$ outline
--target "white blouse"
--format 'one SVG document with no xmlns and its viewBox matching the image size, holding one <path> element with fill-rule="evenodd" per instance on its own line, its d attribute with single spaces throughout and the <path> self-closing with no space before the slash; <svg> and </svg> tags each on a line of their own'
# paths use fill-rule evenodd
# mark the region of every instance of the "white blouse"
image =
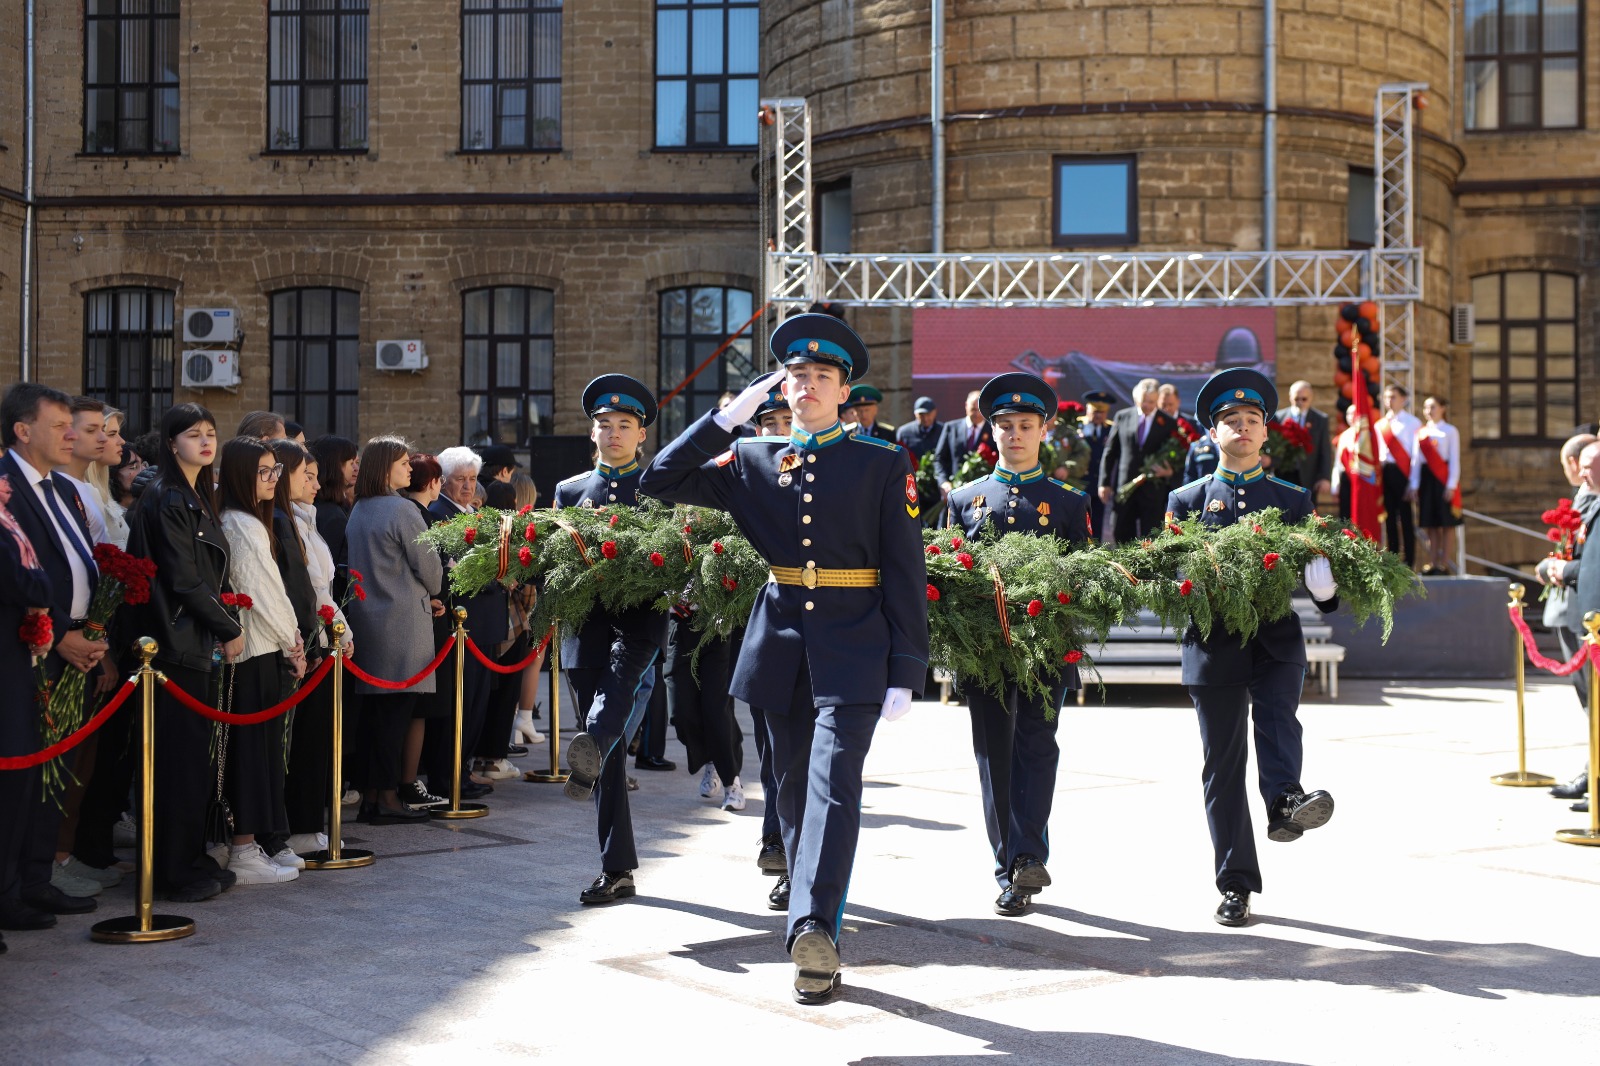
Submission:
<svg viewBox="0 0 1600 1066">
<path fill-rule="evenodd" d="M 222 513 L 221 524 L 228 541 L 230 554 L 230 585 L 234 591 L 248 595 L 254 603 L 252 609 L 242 612 L 246 649 L 240 659 L 250 659 L 262 654 L 289 653 L 299 641 L 296 618 L 272 553 L 269 531 L 255 516 L 230 508 Z"/>
<path fill-rule="evenodd" d="M 1444 487 L 1447 492 L 1453 491 L 1459 483 L 1461 471 L 1459 432 L 1449 423 L 1426 423 L 1416 432 L 1411 449 L 1411 471 L 1409 481 L 1412 490 L 1419 488 L 1421 469 L 1426 464 L 1420 449 L 1423 438 L 1431 438 L 1435 448 L 1448 464 L 1447 480 Z"/>
<path fill-rule="evenodd" d="M 297 503 L 293 505 L 294 520 L 305 548 L 307 571 L 315 594 L 318 607 L 331 606 L 334 610 L 335 620 L 346 624 L 345 645 L 349 645 L 353 639 L 347 620 L 332 596 L 331 587 L 336 571 L 330 548 L 317 530 L 315 506 Z M 331 646 L 331 640 L 325 629 L 321 635 L 322 646 Z"/>
</svg>

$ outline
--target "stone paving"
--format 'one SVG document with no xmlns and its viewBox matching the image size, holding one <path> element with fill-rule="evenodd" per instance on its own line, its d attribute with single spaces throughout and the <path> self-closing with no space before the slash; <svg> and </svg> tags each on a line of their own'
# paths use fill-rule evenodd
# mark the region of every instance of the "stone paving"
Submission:
<svg viewBox="0 0 1600 1066">
<path fill-rule="evenodd" d="M 1199 789 L 1195 718 L 1180 689 L 1128 687 L 1063 713 L 1063 768 L 1053 822 L 1053 885 L 1029 917 L 1004 920 L 990 911 L 993 895 L 964 708 L 920 703 L 906 720 L 881 727 L 869 761 L 865 825 L 846 918 L 844 996 L 828 1008 L 800 1008 L 787 997 L 790 971 L 754 860 L 762 807 L 758 785 L 742 815 L 703 802 L 689 773 L 644 773 L 634 803 L 643 859 L 637 899 L 598 909 L 579 908 L 576 893 L 597 872 L 591 808 L 563 799 L 559 786 L 500 782 L 487 819 L 413 827 L 350 827 L 345 841 L 373 848 L 380 860 L 368 869 L 306 873 L 286 886 L 242 888 L 184 910 L 200 925 L 194 938 L 164 945 L 102 946 L 87 939 L 92 920 L 132 909 L 130 887 L 106 892 L 98 915 L 65 919 L 54 932 L 6 934 L 11 951 L 0 962 L 0 1060 L 9 1063 L 479 1063 L 537 1056 L 559 1061 L 963 1064 L 998 1055 L 1016 1063 L 1451 1063 L 1590 1054 L 1600 1030 L 1599 850 L 1554 842 L 1554 830 L 1586 823 L 1540 790 L 1493 788 L 1487 777 L 1516 767 L 1510 686 L 1346 681 L 1338 704 L 1311 697 L 1305 707 L 1308 787 L 1330 788 L 1340 805 L 1332 823 L 1290 846 L 1261 842 L 1266 882 L 1250 927 L 1224 930 L 1210 919 L 1216 901 Z M 1583 724 L 1567 684 L 1539 680 L 1529 691 L 1530 768 L 1565 778 L 1583 763 Z"/>
</svg>

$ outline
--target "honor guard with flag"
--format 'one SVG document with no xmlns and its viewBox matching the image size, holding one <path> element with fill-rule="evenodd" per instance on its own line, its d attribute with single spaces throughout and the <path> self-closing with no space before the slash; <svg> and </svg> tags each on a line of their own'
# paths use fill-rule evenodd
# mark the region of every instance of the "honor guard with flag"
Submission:
<svg viewBox="0 0 1600 1066">
<path fill-rule="evenodd" d="M 643 476 L 642 490 L 654 498 L 726 510 L 770 567 L 770 580 L 758 591 L 730 690 L 765 715 L 777 784 L 776 799 L 791 881 L 785 942 L 795 965 L 793 997 L 803 1005 L 827 1002 L 839 987 L 839 939 L 846 894 L 860 830 L 863 764 L 878 721 L 903 716 L 927 674 L 926 580 L 916 488 L 902 449 L 873 437 L 850 435 L 838 418 L 852 381 L 867 372 L 868 352 L 856 333 L 833 316 L 811 313 L 793 316 L 774 329 L 770 344 L 784 370 L 755 382 L 723 411 L 709 413 L 661 451 Z M 779 382 L 795 418 L 789 438 L 737 438 L 735 432 Z"/>
<path fill-rule="evenodd" d="M 1197 710 L 1204 755 L 1202 779 L 1206 811 L 1215 854 L 1216 884 L 1223 897 L 1214 919 L 1225 926 L 1244 926 L 1250 914 L 1250 895 L 1262 888 L 1246 788 L 1248 742 L 1253 718 L 1260 789 L 1269 820 L 1268 838 L 1287 843 L 1330 820 L 1335 805 L 1327 791 L 1306 792 L 1301 785 L 1302 732 L 1297 713 L 1307 659 L 1299 617 L 1293 612 L 1262 625 L 1250 641 L 1217 629 L 1204 639 L 1192 625 L 1182 639 L 1182 679 Z M 1276 408 L 1276 390 L 1266 377 L 1249 368 L 1231 368 L 1215 374 L 1200 390 L 1195 417 L 1221 451 L 1216 472 L 1169 493 L 1168 521 L 1198 516 L 1205 526 L 1224 526 L 1249 521 L 1264 508 L 1278 508 L 1285 523 L 1297 523 L 1313 513 L 1309 491 L 1266 474 L 1259 463 L 1269 413 Z M 1306 566 L 1303 577 L 1315 605 L 1325 613 L 1338 607 L 1337 589 L 1327 560 L 1319 557 Z"/>
<path fill-rule="evenodd" d="M 1026 697 L 1012 680 L 999 695 L 974 686 L 963 690 L 968 702 L 987 830 L 1001 892 L 993 907 L 1000 915 L 1017 916 L 1027 912 L 1034 895 L 1052 882 L 1046 867 L 1049 855 L 1048 828 L 1059 759 L 1057 713 L 1067 692 L 1079 688 L 1078 667 L 1069 664 L 1047 681 L 1045 697 Z M 1092 537 L 1088 494 L 1047 476 L 1038 458 L 1058 408 L 1055 393 L 1040 377 L 1020 372 L 995 376 L 983 387 L 978 404 L 992 428 L 999 456 L 994 472 L 951 492 L 946 525 L 962 529 L 967 537 L 1016 533 L 1082 542 Z"/>
<path fill-rule="evenodd" d="M 573 799 L 595 799 L 603 871 L 579 897 L 583 904 L 602 904 L 635 895 L 634 873 L 638 862 L 633 836 L 625 760 L 627 739 L 637 729 L 636 696 L 648 671 L 661 659 L 666 643 L 668 615 L 646 606 L 618 614 L 596 610 L 577 635 L 562 641 L 561 660 L 581 708 L 586 709 L 585 730 L 575 735 L 567 750 L 569 777 L 564 792 Z M 596 469 L 557 484 L 553 506 L 620 509 L 637 506 L 641 469 L 637 454 L 657 413 L 657 402 L 643 383 L 621 373 L 596 377 L 583 391 L 582 405 L 592 421 L 590 436 L 598 452 Z"/>
</svg>

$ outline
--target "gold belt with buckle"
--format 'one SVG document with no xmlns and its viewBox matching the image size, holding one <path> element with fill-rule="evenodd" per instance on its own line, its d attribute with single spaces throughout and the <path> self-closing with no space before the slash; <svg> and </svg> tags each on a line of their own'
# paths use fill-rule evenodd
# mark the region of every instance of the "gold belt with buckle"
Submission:
<svg viewBox="0 0 1600 1066">
<path fill-rule="evenodd" d="M 771 581 L 781 585 L 796 585 L 811 589 L 819 587 L 848 587 L 852 588 L 877 587 L 880 583 L 880 572 L 876 569 L 819 569 L 809 564 L 803 568 L 770 566 Z"/>
</svg>

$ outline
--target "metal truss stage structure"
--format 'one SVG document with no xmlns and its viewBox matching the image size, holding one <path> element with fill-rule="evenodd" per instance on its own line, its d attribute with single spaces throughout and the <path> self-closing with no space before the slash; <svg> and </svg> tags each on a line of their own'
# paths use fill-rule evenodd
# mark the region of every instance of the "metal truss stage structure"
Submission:
<svg viewBox="0 0 1600 1066">
<path fill-rule="evenodd" d="M 968 253 L 820 254 L 813 249 L 811 116 L 804 98 L 763 99 L 774 121 L 761 130 L 773 169 L 774 217 L 762 236 L 766 242 L 765 296 L 779 314 L 793 313 L 819 301 L 858 307 L 1188 307 L 1332 305 L 1370 300 L 1380 305 L 1382 379 L 1413 389 L 1416 305 L 1423 295 L 1423 257 L 1414 239 L 1413 189 L 1416 97 L 1428 87 L 1422 83 L 1383 84 L 1377 91 L 1373 116 L 1376 241 L 1368 250 Z"/>
</svg>

